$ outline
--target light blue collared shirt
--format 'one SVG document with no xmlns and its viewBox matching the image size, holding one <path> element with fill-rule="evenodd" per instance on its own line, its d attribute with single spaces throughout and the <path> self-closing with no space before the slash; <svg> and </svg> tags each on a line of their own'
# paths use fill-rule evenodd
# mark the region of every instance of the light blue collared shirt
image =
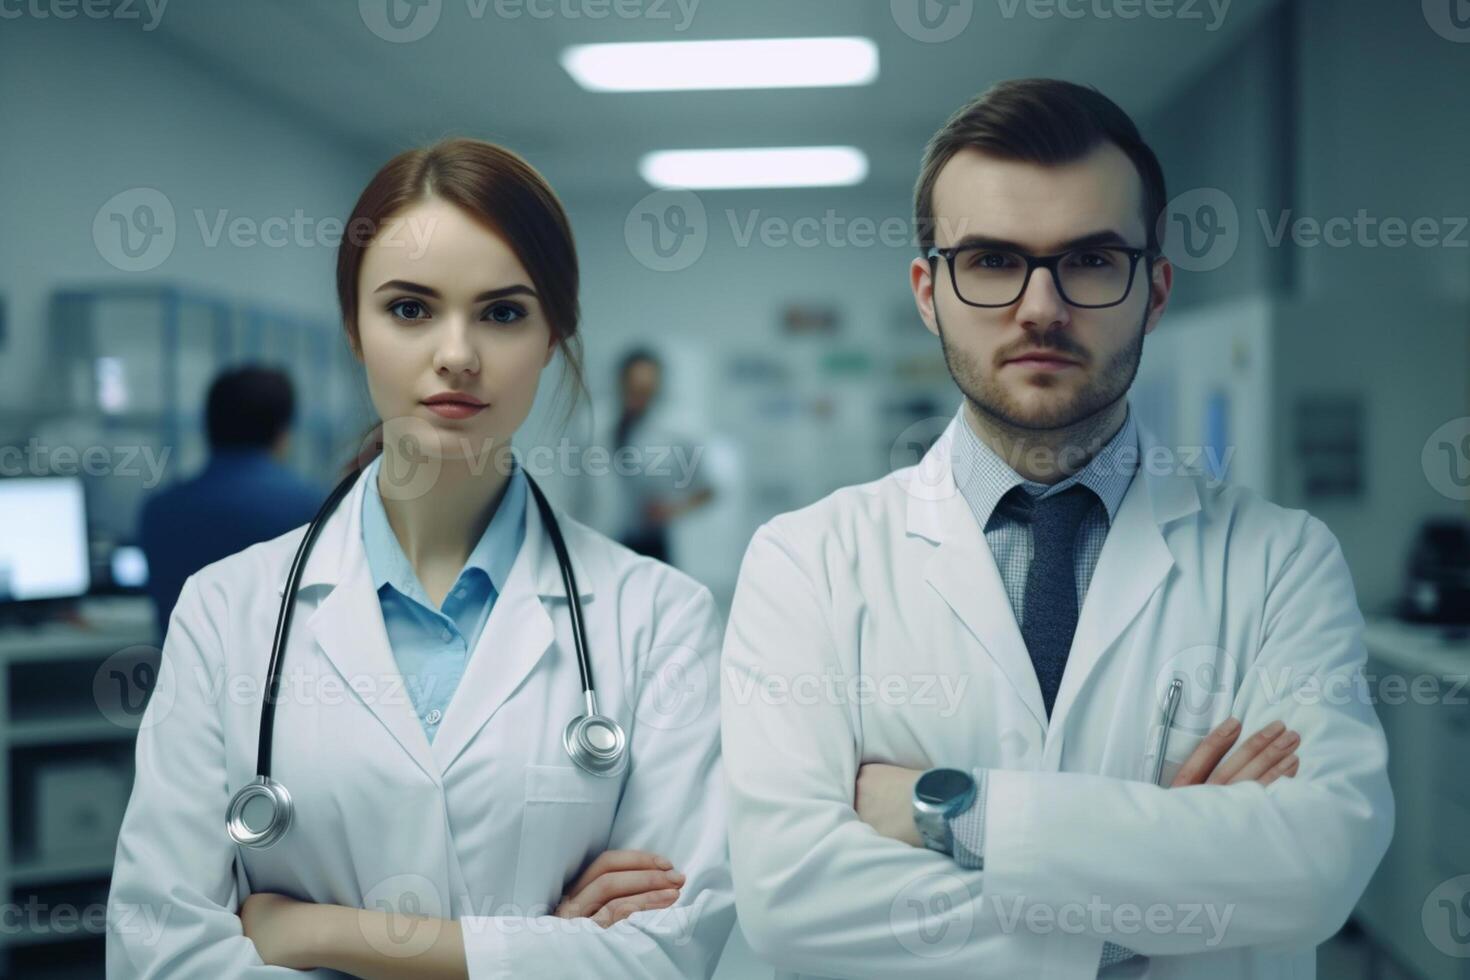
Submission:
<svg viewBox="0 0 1470 980">
<path fill-rule="evenodd" d="M 526 477 L 517 463 L 498 507 L 439 610 L 434 608 L 388 521 L 377 481 L 383 458 L 380 454 L 366 469 L 362 516 L 363 542 L 391 648 L 428 739 L 431 743 L 497 598 L 501 594 L 525 536 Z"/>
</svg>

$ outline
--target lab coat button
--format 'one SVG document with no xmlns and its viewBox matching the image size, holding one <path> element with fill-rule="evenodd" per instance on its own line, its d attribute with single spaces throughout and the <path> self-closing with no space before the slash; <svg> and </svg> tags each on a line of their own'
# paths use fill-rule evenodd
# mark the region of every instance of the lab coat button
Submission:
<svg viewBox="0 0 1470 980">
<path fill-rule="evenodd" d="M 436 724 L 442 719 L 442 714 L 440 710 L 436 708 L 429 711 L 425 717 L 425 721 L 431 725 Z"/>
</svg>

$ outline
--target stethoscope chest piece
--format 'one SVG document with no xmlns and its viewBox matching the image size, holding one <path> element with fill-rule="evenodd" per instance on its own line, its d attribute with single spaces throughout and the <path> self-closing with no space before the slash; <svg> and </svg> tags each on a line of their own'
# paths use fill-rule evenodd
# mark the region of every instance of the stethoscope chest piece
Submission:
<svg viewBox="0 0 1470 980">
<path fill-rule="evenodd" d="M 311 522 L 295 554 L 284 590 L 266 675 L 266 694 L 262 706 L 257 753 L 257 777 L 234 793 L 227 810 L 227 831 L 236 844 L 257 848 L 268 848 L 285 836 L 293 820 L 293 804 L 285 787 L 270 778 L 275 709 L 279 686 L 279 670 L 305 561 L 328 516 L 364 472 L 356 469 L 337 485 Z M 565 541 L 551 507 L 533 479 L 525 477 L 555 551 L 569 605 L 586 712 L 569 723 L 564 731 L 564 747 L 576 765 L 594 775 L 611 777 L 621 774 L 628 765 L 627 735 L 616 720 L 598 712 L 580 596 Z"/>
<path fill-rule="evenodd" d="M 596 776 L 618 776 L 627 765 L 626 736 L 623 729 L 615 719 L 594 712 L 571 719 L 564 732 L 564 745 L 569 756 L 582 769 Z"/>
<path fill-rule="evenodd" d="M 290 796 L 284 786 L 264 776 L 258 776 L 255 780 L 240 788 L 231 799 L 227 812 L 227 826 L 229 835 L 237 844 L 259 848 L 270 847 L 285 835 L 292 822 L 293 808 Z"/>
</svg>

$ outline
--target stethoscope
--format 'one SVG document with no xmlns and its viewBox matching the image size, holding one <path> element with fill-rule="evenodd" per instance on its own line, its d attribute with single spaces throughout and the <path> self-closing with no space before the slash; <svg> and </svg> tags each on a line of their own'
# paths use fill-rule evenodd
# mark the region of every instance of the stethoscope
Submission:
<svg viewBox="0 0 1470 980">
<path fill-rule="evenodd" d="M 260 720 L 256 778 L 236 791 L 227 808 L 227 830 L 237 844 L 260 848 L 269 847 L 285 836 L 293 820 L 293 804 L 287 789 L 270 777 L 274 713 L 280 686 L 279 668 L 289 631 L 298 587 L 307 557 L 326 520 L 364 470 L 356 469 L 336 486 L 313 519 L 295 555 L 277 621 Z M 548 502 L 534 481 L 525 476 L 555 551 L 569 605 L 586 713 L 570 720 L 563 733 L 564 747 L 575 764 L 592 775 L 610 777 L 619 775 L 627 765 L 626 734 L 616 719 L 599 713 L 589 658 L 582 606 L 565 541 Z"/>
</svg>

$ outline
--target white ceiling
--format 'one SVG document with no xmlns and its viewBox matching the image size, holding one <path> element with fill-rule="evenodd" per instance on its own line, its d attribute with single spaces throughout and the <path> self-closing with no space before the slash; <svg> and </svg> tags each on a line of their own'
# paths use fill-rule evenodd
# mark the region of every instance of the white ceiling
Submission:
<svg viewBox="0 0 1470 980">
<path fill-rule="evenodd" d="M 1215 30 L 1210 0 L 1132 0 L 1136 6 L 1183 10 L 1200 19 L 1172 17 L 1101 18 L 1095 10 L 1126 7 L 1129 0 L 1062 0 L 1062 7 L 1083 17 L 1062 17 L 1054 0 L 958 0 L 957 15 L 972 4 L 969 24 L 952 41 L 920 42 L 901 29 L 894 10 L 917 0 L 682 0 L 688 18 L 675 0 L 424 0 L 439 11 L 427 36 L 408 42 L 387 42 L 368 28 L 362 9 L 385 0 L 197 0 L 170 4 L 158 30 L 226 79 L 260 93 L 364 151 L 367 171 L 393 152 L 454 133 L 500 141 L 529 157 L 567 197 L 643 191 L 636 160 L 650 149 L 766 145 L 854 144 L 870 155 L 872 184 L 910 187 L 924 141 L 954 108 L 998 78 L 1045 74 L 1096 85 L 1139 119 L 1222 53 L 1278 0 L 1226 0 L 1226 14 Z M 874 39 L 881 50 L 877 83 L 857 88 L 678 93 L 588 93 L 561 69 L 557 56 L 567 44 L 615 40 L 662 40 L 859 34 Z M 593 11 L 620 9 L 646 16 L 591 18 Z M 1027 10 L 1053 10 L 1050 17 L 1031 16 Z"/>
</svg>

